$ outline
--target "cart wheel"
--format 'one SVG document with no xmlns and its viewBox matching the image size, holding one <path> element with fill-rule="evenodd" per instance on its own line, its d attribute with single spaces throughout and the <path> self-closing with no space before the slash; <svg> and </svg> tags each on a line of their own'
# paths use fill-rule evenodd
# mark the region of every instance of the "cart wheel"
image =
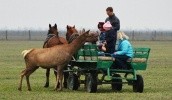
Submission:
<svg viewBox="0 0 172 100">
<path fill-rule="evenodd" d="M 133 92 L 137 92 L 142 93 L 143 91 L 144 86 L 144 82 L 142 76 L 140 75 L 135 76 L 137 77 L 137 80 L 133 81 Z"/>
<path fill-rule="evenodd" d="M 86 78 L 86 86 L 87 92 L 91 93 L 95 93 L 97 90 L 97 74 L 93 73 L 95 74 L 92 73 L 89 73 L 87 77 Z"/>
<path fill-rule="evenodd" d="M 68 89 L 73 90 L 77 90 L 79 88 L 79 84 L 78 77 L 76 74 L 70 74 L 67 81 L 67 85 Z"/>
<path fill-rule="evenodd" d="M 113 83 L 111 84 L 112 88 L 112 90 L 117 91 L 121 91 L 122 89 L 122 79 L 112 79 L 112 82 L 119 82 L 117 83 Z M 113 77 L 121 78 L 122 77 L 118 74 L 114 74 Z"/>
</svg>

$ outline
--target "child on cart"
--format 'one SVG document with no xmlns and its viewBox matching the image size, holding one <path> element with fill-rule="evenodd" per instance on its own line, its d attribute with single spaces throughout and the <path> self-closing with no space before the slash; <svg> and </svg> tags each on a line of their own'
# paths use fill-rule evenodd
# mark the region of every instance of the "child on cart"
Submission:
<svg viewBox="0 0 172 100">
<path fill-rule="evenodd" d="M 116 35 L 115 28 L 114 30 L 110 22 L 108 21 L 105 23 L 99 23 L 98 27 L 101 32 L 100 35 L 100 40 L 101 44 L 100 42 L 101 45 L 99 46 L 100 50 L 105 52 L 106 53 L 110 53 L 111 54 L 115 52 L 116 39 Z M 101 54 L 99 55 L 102 55 L 102 51 Z"/>
<path fill-rule="evenodd" d="M 114 29 L 109 21 L 108 21 L 103 25 L 103 29 L 105 30 L 105 40 L 104 44 L 105 42 L 106 51 L 104 52 L 109 53 L 111 54 L 115 52 L 116 41 L 117 35 L 116 30 Z"/>
<path fill-rule="evenodd" d="M 100 32 L 99 36 L 99 40 L 98 45 L 100 51 L 103 51 L 102 48 L 103 45 L 105 45 L 104 41 L 105 43 L 105 30 L 103 28 L 104 22 L 99 22 L 98 24 L 98 28 Z M 105 52 L 100 52 L 103 53 Z"/>
<path fill-rule="evenodd" d="M 103 28 L 104 22 L 99 22 L 98 24 L 98 28 L 100 31 L 100 33 L 99 37 L 100 43 L 106 42 L 105 41 L 105 30 Z"/>
</svg>

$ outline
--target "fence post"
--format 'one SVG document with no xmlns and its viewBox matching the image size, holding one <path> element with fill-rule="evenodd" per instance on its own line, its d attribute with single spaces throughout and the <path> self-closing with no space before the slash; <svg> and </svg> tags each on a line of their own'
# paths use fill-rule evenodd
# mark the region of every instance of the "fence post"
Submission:
<svg viewBox="0 0 172 100">
<path fill-rule="evenodd" d="M 162 40 L 160 41 L 165 40 L 164 37 L 163 32 L 161 32 L 161 37 L 163 37 L 159 40 Z M 164 33 L 165 35 L 165 32 Z M 168 36 L 168 35 L 167 34 L 167 36 Z"/>
<path fill-rule="evenodd" d="M 133 29 L 132 36 L 132 42 L 134 39 L 134 31 Z"/>
<path fill-rule="evenodd" d="M 29 40 L 31 40 L 31 33 L 29 29 Z"/>
<path fill-rule="evenodd" d="M 155 29 L 154 38 L 154 42 L 156 39 L 156 31 Z"/>
<path fill-rule="evenodd" d="M 8 40 L 8 34 L 7 29 L 5 33 L 6 37 L 6 40 Z"/>
</svg>

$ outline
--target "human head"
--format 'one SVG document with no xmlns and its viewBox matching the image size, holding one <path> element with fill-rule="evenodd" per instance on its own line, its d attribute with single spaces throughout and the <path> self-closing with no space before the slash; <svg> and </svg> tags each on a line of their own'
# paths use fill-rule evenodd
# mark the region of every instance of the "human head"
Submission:
<svg viewBox="0 0 172 100">
<path fill-rule="evenodd" d="M 104 22 L 99 22 L 97 26 L 100 31 L 105 31 L 103 28 Z"/>
<path fill-rule="evenodd" d="M 103 29 L 106 31 L 110 30 L 111 28 L 112 30 L 112 26 L 110 22 L 108 21 L 103 25 Z"/>
<path fill-rule="evenodd" d="M 120 40 L 124 40 L 124 39 L 128 40 L 129 38 L 124 32 L 120 31 L 117 33 L 117 39 Z"/>
<path fill-rule="evenodd" d="M 112 16 L 114 13 L 113 12 L 113 8 L 112 7 L 108 7 L 106 10 L 106 12 L 108 16 Z"/>
</svg>

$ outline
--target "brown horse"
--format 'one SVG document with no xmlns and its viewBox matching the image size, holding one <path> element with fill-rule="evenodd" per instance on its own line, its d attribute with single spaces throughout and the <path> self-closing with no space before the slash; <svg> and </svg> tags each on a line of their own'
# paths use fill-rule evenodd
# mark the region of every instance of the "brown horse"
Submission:
<svg viewBox="0 0 172 100">
<path fill-rule="evenodd" d="M 48 36 L 45 42 L 44 43 L 43 48 L 47 48 L 52 47 L 56 45 L 63 44 L 67 44 L 68 43 L 65 38 L 61 37 L 59 37 L 58 32 L 57 25 L 56 24 L 52 27 L 50 23 L 49 25 L 49 30 L 47 36 L 48 34 Z"/>
<path fill-rule="evenodd" d="M 50 23 L 49 25 L 49 30 L 47 36 L 48 34 L 48 36 L 45 42 L 44 43 L 43 48 L 48 48 L 58 45 L 64 44 L 68 44 L 68 43 L 65 38 L 61 37 L 59 37 L 58 32 L 57 25 L 56 24 L 53 26 L 52 27 Z M 44 86 L 45 87 L 49 87 L 49 82 L 50 68 L 46 69 L 46 82 Z M 56 71 L 54 71 L 55 77 L 57 75 Z"/>
<path fill-rule="evenodd" d="M 69 43 L 75 39 L 79 36 L 79 35 L 77 30 L 74 25 L 73 27 L 68 25 L 67 25 L 66 29 L 67 28 L 66 38 L 68 38 L 68 41 L 65 40 L 64 38 L 58 36 L 58 31 L 56 27 L 57 27 L 56 23 L 54 27 L 56 30 L 53 29 L 53 26 L 52 28 L 50 24 L 49 27 L 50 28 L 48 34 L 53 38 L 46 39 L 47 43 L 43 43 L 45 44 L 45 48 L 54 47 L 52 46 L 63 44 L 67 44 L 67 42 L 69 42 Z M 49 83 L 50 69 L 47 69 L 46 72 L 46 82 L 44 86 L 45 87 L 49 87 Z M 64 88 L 67 88 L 67 81 L 68 73 L 64 73 Z M 54 71 L 55 76 L 58 74 L 56 73 L 58 72 Z"/>
<path fill-rule="evenodd" d="M 24 76 L 26 76 L 26 80 L 28 89 L 30 91 L 31 89 L 29 80 L 29 76 L 36 70 L 40 67 L 45 68 L 53 68 L 57 69 L 57 80 L 55 88 L 55 90 L 63 90 L 62 89 L 63 71 L 64 67 L 68 64 L 75 52 L 76 52 L 83 46 L 86 41 L 97 41 L 98 39 L 98 35 L 94 34 L 89 34 L 89 31 L 85 32 L 84 30 L 81 35 L 79 37 L 72 41 L 72 43 L 68 44 L 64 44 L 55 46 L 50 48 L 42 48 L 36 49 L 24 50 L 22 53 L 25 61 L 26 67 L 22 72 L 21 75 L 20 83 L 18 89 L 19 90 L 21 91 L 22 89 L 22 83 Z M 58 88 L 58 86 L 60 86 L 59 89 Z"/>
</svg>

